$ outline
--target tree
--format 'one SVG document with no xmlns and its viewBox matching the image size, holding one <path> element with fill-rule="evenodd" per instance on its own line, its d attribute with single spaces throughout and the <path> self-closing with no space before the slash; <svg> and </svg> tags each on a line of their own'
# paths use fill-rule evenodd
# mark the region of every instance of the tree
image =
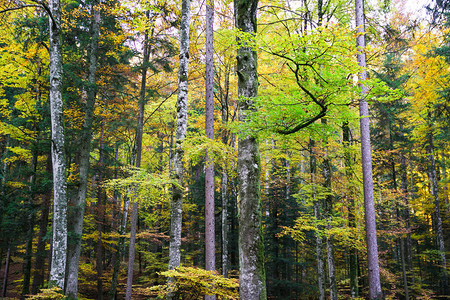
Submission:
<svg viewBox="0 0 450 300">
<path fill-rule="evenodd" d="M 243 132 L 239 138 L 238 143 L 238 172 L 240 180 L 238 189 L 239 193 L 239 228 L 240 298 L 249 300 L 266 299 L 266 289 L 264 263 L 264 248 L 261 224 L 260 157 L 258 141 L 255 133 Z M 256 15 L 258 0 L 234 0 L 236 28 L 242 33 L 242 37 L 238 40 L 239 45 L 237 53 L 238 94 L 239 100 L 239 121 L 244 124 L 248 121 L 255 108 L 254 98 L 257 97 L 258 87 L 257 64 L 257 55 L 252 42 L 257 30 Z"/>
<path fill-rule="evenodd" d="M 144 36 L 142 71 L 141 72 L 141 85 L 139 97 L 139 114 L 137 122 L 135 148 L 136 148 L 135 159 L 135 165 L 137 169 L 141 168 L 142 147 L 144 119 L 146 90 L 147 73 L 150 53 L 149 36 L 148 28 L 146 30 Z M 138 216 L 138 206 L 137 195 L 139 187 L 135 185 L 134 189 L 135 197 L 132 207 L 131 219 L 130 240 L 127 275 L 127 285 L 125 299 L 130 300 L 132 295 L 132 289 L 135 254 L 136 233 Z M 146 19 L 148 20 L 150 15 L 149 11 L 146 12 Z"/>
<path fill-rule="evenodd" d="M 214 0 L 208 0 L 206 6 L 206 53 L 205 57 L 206 61 L 205 102 L 205 125 L 206 137 L 209 139 L 214 140 L 214 100 L 213 96 L 214 90 L 213 81 L 214 77 L 213 70 L 214 65 L 213 56 L 213 35 L 214 13 Z M 205 269 L 209 271 L 215 271 L 215 244 L 214 191 L 214 163 L 207 150 L 205 154 L 205 238 Z M 208 295 L 204 298 L 208 300 L 214 300 L 216 295 Z"/>
<path fill-rule="evenodd" d="M 357 56 L 358 64 L 362 69 L 359 74 L 359 83 L 361 90 L 361 97 L 359 102 L 360 114 L 361 149 L 363 176 L 364 198 L 366 233 L 367 252 L 369 285 L 369 295 L 370 299 L 383 299 L 381 287 L 379 271 L 378 252 L 376 229 L 374 198 L 373 189 L 372 168 L 370 136 L 369 113 L 368 104 L 365 98 L 368 93 L 368 89 L 364 82 L 367 78 L 365 49 L 365 40 L 364 11 L 363 0 L 356 0 L 355 5 L 357 36 L 357 42 L 358 52 Z"/>
<path fill-rule="evenodd" d="M 443 219 L 441 215 L 441 197 L 439 193 L 436 151 L 435 145 L 438 141 L 443 144 L 448 140 L 448 118 L 446 117 L 448 108 L 448 99 L 444 96 L 449 89 L 448 74 L 448 64 L 445 56 L 435 55 L 429 55 L 436 47 L 442 43 L 443 35 L 441 31 L 429 32 L 425 39 L 419 41 L 412 47 L 414 54 L 409 62 L 409 72 L 412 74 L 408 84 L 412 89 L 411 114 L 409 117 L 409 124 L 412 128 L 412 136 L 417 144 L 425 147 L 426 152 L 421 154 L 427 156 L 427 162 L 422 161 L 429 180 L 428 196 L 427 201 L 431 198 L 434 205 L 433 216 L 432 220 L 433 228 L 436 234 L 436 245 L 439 252 L 439 259 L 440 287 L 442 295 L 448 293 L 448 276 L 445 270 L 447 265 L 445 251 L 444 232 Z"/>
<path fill-rule="evenodd" d="M 49 3 L 50 13 L 49 17 L 50 39 L 50 107 L 52 134 L 51 138 L 52 146 L 53 186 L 53 226 L 52 257 L 50 279 L 55 285 L 63 289 L 65 284 L 67 244 L 67 220 L 66 175 L 66 168 L 64 142 L 63 107 L 62 96 L 61 92 L 63 71 L 62 66 L 62 47 L 61 8 L 59 0 L 51 0 Z"/>
<path fill-rule="evenodd" d="M 180 266 L 181 256 L 180 250 L 181 242 L 182 214 L 183 192 L 183 162 L 184 150 L 183 145 L 187 129 L 187 113 L 188 79 L 189 53 L 190 5 L 190 0 L 183 0 L 182 3 L 180 33 L 180 53 L 179 58 L 178 87 L 176 133 L 175 142 L 175 148 L 173 151 L 173 170 L 172 177 L 174 181 L 172 185 L 172 199 L 170 205 L 170 213 L 171 217 L 170 224 L 169 266 L 168 264 L 169 271 Z M 169 293 L 167 298 L 172 299 L 174 295 Z"/>
<path fill-rule="evenodd" d="M 73 298 L 77 298 L 78 288 L 78 273 L 81 248 L 81 239 L 83 228 L 83 222 L 86 199 L 88 175 L 90 163 L 89 159 L 90 155 L 92 134 L 92 128 L 94 116 L 94 111 L 97 93 L 97 87 L 96 83 L 98 58 L 98 44 L 100 29 L 101 15 L 98 1 L 94 1 L 91 6 L 92 10 L 91 35 L 90 50 L 88 59 L 89 63 L 88 74 L 88 83 L 86 89 L 86 101 L 84 113 L 84 125 L 79 140 L 80 149 L 79 150 L 79 178 L 78 188 L 70 202 L 71 208 L 69 211 L 69 228 L 75 239 L 69 243 L 68 252 L 68 262 L 66 295 Z"/>
</svg>

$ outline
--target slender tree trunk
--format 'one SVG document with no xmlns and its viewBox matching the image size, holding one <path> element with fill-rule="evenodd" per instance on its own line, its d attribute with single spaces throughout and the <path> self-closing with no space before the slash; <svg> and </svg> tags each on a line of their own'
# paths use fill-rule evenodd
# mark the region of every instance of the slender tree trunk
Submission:
<svg viewBox="0 0 450 300">
<path fill-rule="evenodd" d="M 30 292 L 31 268 L 32 260 L 33 244 L 34 228 L 34 214 L 30 213 L 28 217 L 28 221 L 27 240 L 25 250 L 25 254 L 23 266 L 23 274 L 24 276 L 21 297 L 21 299 L 25 299 L 25 296 L 29 294 Z"/>
<path fill-rule="evenodd" d="M 349 213 L 348 217 L 349 221 L 349 227 L 356 230 L 356 221 L 355 217 L 356 213 L 355 198 L 356 192 L 351 182 L 353 177 L 351 169 L 353 164 L 349 147 L 352 142 L 349 125 L 347 121 L 343 125 L 343 132 L 344 154 L 344 160 L 345 172 L 347 179 L 350 184 L 347 190 L 349 194 Z M 359 293 L 358 282 L 358 265 L 357 248 L 353 246 L 350 246 L 349 261 L 349 269 L 350 285 L 351 297 L 354 298 L 358 297 Z"/>
<path fill-rule="evenodd" d="M 38 243 L 36 249 L 36 256 L 33 275 L 32 289 L 31 290 L 32 294 L 36 294 L 43 285 L 44 284 L 45 264 L 46 253 L 45 248 L 46 243 L 44 238 L 47 233 L 47 229 L 51 199 L 51 191 L 46 192 L 42 197 L 41 212 L 41 217 L 39 222 L 39 226 Z M 46 171 L 50 174 L 52 170 L 51 156 L 49 154 L 47 161 Z"/>
<path fill-rule="evenodd" d="M 225 163 L 224 167 L 222 171 L 221 182 L 221 189 L 222 211 L 221 216 L 222 246 L 222 274 L 224 278 L 228 277 L 228 267 L 229 261 L 228 256 L 229 236 L 228 213 L 229 200 L 228 195 L 228 163 Z M 221 108 L 222 122 L 225 126 L 228 121 L 228 88 L 229 84 L 228 77 L 228 73 L 225 73 L 225 95 L 219 94 L 221 98 L 222 109 Z M 222 136 L 222 142 L 225 146 L 228 142 L 228 138 L 227 131 L 223 129 Z"/>
<path fill-rule="evenodd" d="M 239 137 L 238 146 L 238 172 L 240 180 L 238 189 L 239 193 L 239 253 L 240 271 L 239 282 L 240 298 L 248 300 L 267 299 L 264 264 L 264 247 L 261 223 L 260 162 L 259 145 L 255 136 L 249 135 Z M 257 67 L 257 53 L 245 40 L 237 51 L 237 64 L 239 107 L 239 122 L 247 123 L 248 118 L 255 109 L 253 97 L 257 97 L 258 86 Z M 257 30 L 256 15 L 258 0 L 235 0 L 234 3 L 236 28 L 243 33 L 254 35 Z"/>
<path fill-rule="evenodd" d="M 221 224 L 222 234 L 222 276 L 226 278 L 228 277 L 228 231 L 229 233 L 228 224 L 228 192 L 227 194 L 228 186 L 228 178 L 227 169 L 226 166 L 222 172 L 221 183 L 222 210 L 222 216 L 221 214 L 222 220 Z"/>
<path fill-rule="evenodd" d="M 213 58 L 213 33 L 214 11 L 214 0 L 207 0 L 206 9 L 206 53 L 205 57 L 206 61 L 206 81 L 205 86 L 206 90 L 205 95 L 205 130 L 207 138 L 214 141 L 214 119 L 213 78 L 213 67 L 214 63 Z M 215 270 L 215 223 L 214 212 L 215 208 L 214 203 L 214 163 L 207 150 L 206 152 L 205 163 L 205 250 L 205 270 Z M 216 299 L 216 295 L 206 295 L 204 300 L 212 300 Z"/>
<path fill-rule="evenodd" d="M 89 161 L 90 147 L 92 136 L 92 128 L 95 102 L 97 93 L 96 78 L 98 55 L 98 44 L 101 16 L 99 9 L 95 5 L 99 3 L 95 0 L 92 6 L 93 13 L 88 75 L 88 84 L 86 88 L 86 98 L 84 123 L 79 142 L 79 176 L 78 189 L 71 198 L 70 203 L 68 227 L 73 236 L 68 246 L 68 259 L 66 295 L 73 298 L 77 298 L 78 288 L 78 274 L 83 224 L 89 168 Z"/>
<path fill-rule="evenodd" d="M 365 98 L 368 93 L 368 89 L 365 85 L 365 81 L 367 77 L 366 67 L 365 44 L 364 11 L 363 0 L 355 0 L 355 7 L 357 34 L 357 42 L 358 52 L 357 57 L 358 63 L 362 70 L 359 74 L 359 84 L 362 90 L 362 93 L 359 106 L 360 114 L 361 147 L 363 176 L 364 198 L 366 235 L 368 268 L 369 288 L 369 297 L 371 300 L 376 299 L 383 299 L 380 280 L 376 228 L 376 222 L 374 200 L 372 171 L 371 148 L 368 104 Z"/>
<path fill-rule="evenodd" d="M 405 249 L 407 266 L 408 266 L 408 272 L 410 272 L 410 282 L 413 283 L 414 281 L 413 269 L 412 244 L 412 239 L 411 234 L 412 230 L 410 222 L 410 216 L 409 199 L 408 201 L 409 195 L 407 187 L 406 166 L 405 159 L 402 154 L 402 165 L 404 168 L 404 174 L 402 174 L 402 187 L 404 195 L 404 206 L 403 217 L 405 221 L 405 227 L 407 232 L 406 235 Z"/>
<path fill-rule="evenodd" d="M 123 236 L 125 233 L 128 216 L 129 202 L 127 197 L 125 195 L 124 200 L 124 204 L 123 211 L 122 220 L 119 231 L 119 235 L 120 235 L 117 247 L 117 251 L 115 253 L 116 258 L 115 260 L 112 281 L 109 294 L 109 300 L 115 300 L 116 296 L 118 280 L 118 276 L 121 262 L 120 262 L 124 252 L 124 247 L 125 239 Z"/>
<path fill-rule="evenodd" d="M 150 52 L 149 45 L 149 38 L 148 31 L 145 32 L 144 40 L 143 59 L 139 105 L 139 113 L 136 134 L 136 156 L 135 165 L 138 170 L 141 166 L 142 145 L 145 104 L 147 72 Z M 138 203 L 136 198 L 133 202 L 132 209 L 131 222 L 130 237 L 129 254 L 127 276 L 127 285 L 125 299 L 129 300 L 131 299 L 132 291 L 133 274 L 134 268 L 135 250 L 136 234 L 138 215 Z M 137 197 L 139 187 L 135 186 L 135 197 Z M 149 19 L 149 12 L 146 13 L 146 18 Z"/>
<path fill-rule="evenodd" d="M 401 259 L 402 271 L 402 275 L 404 286 L 405 296 L 405 300 L 409 300 L 409 293 L 408 282 L 406 265 L 405 254 L 405 241 L 402 236 L 400 239 L 400 251 Z"/>
<path fill-rule="evenodd" d="M 323 171 L 322 169 L 324 181 L 323 186 L 328 193 L 324 200 L 324 212 L 327 223 L 327 231 L 330 231 L 332 227 L 331 226 L 333 211 L 333 202 L 334 198 L 332 194 L 331 196 L 332 190 L 331 185 L 332 177 L 332 173 L 331 163 L 330 159 L 328 155 L 328 141 L 325 137 L 324 144 L 324 150 Z M 328 273 L 330 289 L 330 300 L 337 300 L 338 296 L 337 291 L 336 275 L 335 272 L 333 236 L 327 234 L 326 241 L 327 258 L 328 268 Z M 323 125 L 327 125 L 327 120 L 322 117 L 321 121 Z"/>
<path fill-rule="evenodd" d="M 103 120 L 101 126 L 101 131 L 99 151 L 99 169 L 97 197 L 97 229 L 98 233 L 96 249 L 96 260 L 97 282 L 97 300 L 103 300 L 103 282 L 102 278 L 103 274 L 103 250 L 102 237 L 104 217 L 104 198 L 102 186 L 103 176 L 103 137 L 104 133 L 103 124 Z"/>
<path fill-rule="evenodd" d="M 323 240 L 321 234 L 322 226 L 317 226 L 316 241 L 316 250 L 317 272 L 317 277 L 319 296 L 319 300 L 325 300 L 325 282 L 324 278 L 325 274 L 323 256 Z M 322 219 L 320 208 L 320 202 L 314 198 L 316 198 L 314 185 L 316 184 L 317 168 L 317 160 L 314 148 L 315 146 L 315 141 L 310 138 L 310 167 L 311 183 L 313 186 L 313 198 L 314 215 L 316 220 L 318 221 Z"/>
<path fill-rule="evenodd" d="M 172 270 L 180 265 L 181 257 L 180 253 L 181 241 L 182 217 L 183 187 L 183 162 L 184 150 L 183 145 L 186 134 L 187 128 L 188 72 L 189 62 L 189 43 L 190 9 L 190 0 L 182 0 L 180 39 L 179 71 L 178 75 L 179 85 L 177 101 L 177 121 L 175 141 L 175 148 L 173 152 L 173 163 L 172 178 L 178 183 L 172 185 L 172 197 L 170 207 L 170 214 L 171 218 L 170 229 L 169 262 L 168 269 Z M 166 299 L 174 299 L 174 293 L 169 293 Z M 171 277 L 168 282 L 173 281 Z"/>
<path fill-rule="evenodd" d="M 6 256 L 4 272 L 3 280 L 2 285 L 2 292 L 1 297 L 5 298 L 6 296 L 8 280 L 9 269 L 11 252 L 11 245 L 8 245 L 7 256 Z"/>
<path fill-rule="evenodd" d="M 120 259 L 122 255 L 123 251 L 124 239 L 122 235 L 124 234 L 127 220 L 128 201 L 124 200 L 124 206 L 122 218 L 122 223 L 120 220 L 120 216 L 119 207 L 117 210 L 116 219 L 115 223 L 118 224 L 118 232 L 120 236 L 118 239 L 117 246 L 113 254 L 112 261 L 113 271 L 110 289 L 109 294 L 109 300 L 116 300 L 116 295 L 118 279 L 118 275 L 120 267 Z M 116 166 L 118 162 L 118 146 L 116 146 L 115 156 Z M 114 194 L 114 199 L 118 198 L 117 191 Z M 116 169 L 114 178 L 117 179 L 117 171 Z M 115 202 L 118 203 L 117 199 Z"/>
<path fill-rule="evenodd" d="M 29 213 L 27 219 L 27 224 L 28 228 L 26 237 L 27 241 L 26 240 L 25 254 L 23 266 L 23 284 L 22 288 L 21 299 L 25 299 L 25 296 L 29 294 L 30 290 L 31 271 L 33 248 L 33 243 L 35 216 L 33 209 L 33 202 L 35 195 L 34 189 L 36 182 L 36 174 L 38 159 L 37 155 L 37 151 L 33 149 L 32 164 L 31 163 L 32 174 L 29 180 L 30 185 L 29 192 L 28 205 Z M 35 149 L 37 145 L 33 145 L 33 148 Z"/>
<path fill-rule="evenodd" d="M 443 182 L 447 182 L 446 156 L 445 155 L 443 150 L 441 153 L 441 160 L 442 176 Z M 443 196 L 445 207 L 445 212 L 448 214 L 450 208 L 449 205 L 449 200 L 448 185 L 446 184 L 444 184 L 443 189 Z"/>
<path fill-rule="evenodd" d="M 401 237 L 402 265 L 405 264 L 404 270 L 402 270 L 404 273 L 404 280 L 406 280 L 404 284 L 405 290 L 405 294 L 407 299 L 409 298 L 409 294 L 408 287 L 414 280 L 412 264 L 412 252 L 411 227 L 410 223 L 409 200 L 407 178 L 407 172 L 406 159 L 404 153 L 401 153 L 400 159 L 401 171 L 401 185 L 403 201 L 403 208 L 401 212 L 401 216 L 405 223 L 406 237 Z"/>
<path fill-rule="evenodd" d="M 448 290 L 448 278 L 446 268 L 445 246 L 444 241 L 443 227 L 442 222 L 440 208 L 440 204 L 436 171 L 436 166 L 435 161 L 434 150 L 433 133 L 432 128 L 430 128 L 427 137 L 427 147 L 426 147 L 429 163 L 429 168 L 428 172 L 430 181 L 431 189 L 431 193 L 434 197 L 435 211 L 435 220 L 437 235 L 437 242 L 439 253 L 440 253 L 441 281 L 442 294 L 447 296 Z"/>
<path fill-rule="evenodd" d="M 61 40 L 62 36 L 61 27 L 61 11 L 60 0 L 49 0 L 49 6 L 51 17 L 49 18 L 50 36 L 50 96 L 51 132 L 53 172 L 53 184 L 54 194 L 52 256 L 50 278 L 51 283 L 63 289 L 65 282 L 67 243 L 67 222 L 66 173 L 64 141 L 63 110 L 62 93 L 61 95 L 63 75 L 62 62 L 62 47 Z"/>
</svg>

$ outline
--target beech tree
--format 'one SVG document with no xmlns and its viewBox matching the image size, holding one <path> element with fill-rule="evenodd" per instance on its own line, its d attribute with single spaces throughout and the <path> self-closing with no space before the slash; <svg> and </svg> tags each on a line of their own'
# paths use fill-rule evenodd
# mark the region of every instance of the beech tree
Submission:
<svg viewBox="0 0 450 300">
<path fill-rule="evenodd" d="M 240 265 L 239 286 L 241 299 L 266 299 L 266 289 L 264 263 L 264 247 L 261 226 L 260 158 L 258 141 L 254 132 L 241 133 L 238 142 L 238 154 L 239 194 L 239 259 Z M 257 30 L 256 15 L 258 0 L 234 0 L 236 28 L 242 33 L 242 37 L 238 40 L 237 61 L 239 108 L 239 121 L 243 123 L 247 122 L 255 108 L 254 98 L 257 97 L 258 87 L 257 64 L 257 55 L 252 41 Z"/>
<path fill-rule="evenodd" d="M 64 142 L 63 107 L 62 96 L 61 92 L 63 75 L 62 62 L 62 43 L 61 8 L 59 0 L 51 0 L 49 3 L 50 12 L 49 13 L 50 43 L 50 95 L 49 93 L 52 133 L 51 137 L 52 145 L 53 185 L 53 228 L 52 251 L 52 257 L 50 279 L 55 285 L 63 289 L 65 284 L 67 245 L 67 214 L 66 179 L 66 168 Z"/>
<path fill-rule="evenodd" d="M 181 244 L 182 213 L 183 195 L 183 162 L 184 150 L 183 145 L 187 129 L 187 110 L 189 51 L 190 8 L 190 0 L 183 0 L 181 12 L 180 41 L 179 69 L 178 74 L 178 91 L 177 106 L 176 133 L 173 154 L 173 171 L 172 175 L 173 179 L 176 183 L 172 184 L 172 199 L 170 205 L 170 235 L 169 258 L 168 268 L 171 270 L 179 266 L 181 261 L 181 254 L 180 250 Z M 172 299 L 173 295 L 169 293 L 168 299 Z"/>
</svg>

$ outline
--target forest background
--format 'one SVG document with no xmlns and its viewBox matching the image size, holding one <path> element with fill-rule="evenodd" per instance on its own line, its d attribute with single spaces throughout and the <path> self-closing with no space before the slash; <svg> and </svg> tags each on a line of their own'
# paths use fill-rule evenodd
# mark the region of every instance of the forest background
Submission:
<svg viewBox="0 0 450 300">
<path fill-rule="evenodd" d="M 62 0 L 60 22 L 52 4 L 36 0 L 1 0 L 0 11 L 0 245 L 2 297 L 39 299 L 63 296 L 48 284 L 51 274 L 62 280 L 66 295 L 83 299 L 146 299 L 159 297 L 197 299 L 210 291 L 224 298 L 237 298 L 239 269 L 239 226 L 244 223 L 239 217 L 239 187 L 244 176 L 238 167 L 238 141 L 250 136 L 259 142 L 260 152 L 260 215 L 264 249 L 265 290 L 269 299 L 369 298 L 368 256 L 365 239 L 363 183 L 358 106 L 361 96 L 358 74 L 354 2 L 345 0 L 259 1 L 257 13 L 258 29 L 255 36 L 235 29 L 233 1 L 191 1 L 191 19 L 187 26 L 189 53 L 184 55 L 179 43 L 183 24 L 181 1 Z M 363 96 L 370 106 L 374 193 L 381 286 L 386 299 L 444 299 L 449 293 L 446 249 L 450 248 L 448 187 L 449 103 L 448 1 L 430 2 L 423 15 L 410 14 L 402 1 L 376 1 L 365 3 L 367 78 L 368 93 Z M 245 43 L 258 57 L 258 95 L 246 110 L 239 113 L 238 80 L 244 80 L 235 56 Z M 53 49 L 49 37 L 57 32 L 61 33 L 61 119 L 64 137 L 61 146 L 55 141 L 51 105 Z M 61 169 L 68 213 L 67 225 L 56 218 L 55 165 L 51 153 L 52 146 L 60 151 L 66 170 Z M 172 239 L 175 194 L 183 200 L 180 257 L 183 268 L 173 271 Z M 54 273 L 56 223 L 68 237 L 62 274 Z M 181 92 L 187 89 L 181 82 L 189 82 L 187 101 L 185 139 L 178 136 Z M 207 43 L 206 6 L 213 8 L 213 53 L 208 57 Z M 189 73 L 180 72 L 182 58 L 189 59 Z M 208 92 L 213 97 L 212 107 L 204 107 Z M 212 76 L 208 81 L 207 62 L 212 61 Z M 205 205 L 212 189 L 213 202 Z M 251 110 L 244 122 L 237 119 Z M 171 278 L 172 286 L 167 288 L 167 278 Z"/>
</svg>

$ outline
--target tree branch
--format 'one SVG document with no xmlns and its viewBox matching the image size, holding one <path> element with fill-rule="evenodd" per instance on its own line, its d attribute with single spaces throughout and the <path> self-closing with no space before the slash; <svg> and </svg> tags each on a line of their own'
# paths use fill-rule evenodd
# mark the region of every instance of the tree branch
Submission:
<svg viewBox="0 0 450 300">
<path fill-rule="evenodd" d="M 57 28 L 57 24 L 52 14 L 50 9 L 47 4 L 43 1 L 39 0 L 31 0 L 31 1 L 36 3 L 42 6 L 49 16 L 51 18 L 52 22 L 54 28 Z"/>
<path fill-rule="evenodd" d="M 1 10 L 0 9 L 0 14 L 3 13 L 11 11 L 18 10 L 29 7 L 41 7 L 40 5 L 30 4 L 26 5 L 23 5 L 15 7 L 8 8 Z"/>
<path fill-rule="evenodd" d="M 275 130 L 275 132 L 285 135 L 291 134 L 296 132 L 306 127 L 315 122 L 315 121 L 320 119 L 326 115 L 327 108 L 325 105 L 318 114 L 312 118 L 297 125 L 293 128 L 284 130 L 280 129 Z"/>
</svg>

